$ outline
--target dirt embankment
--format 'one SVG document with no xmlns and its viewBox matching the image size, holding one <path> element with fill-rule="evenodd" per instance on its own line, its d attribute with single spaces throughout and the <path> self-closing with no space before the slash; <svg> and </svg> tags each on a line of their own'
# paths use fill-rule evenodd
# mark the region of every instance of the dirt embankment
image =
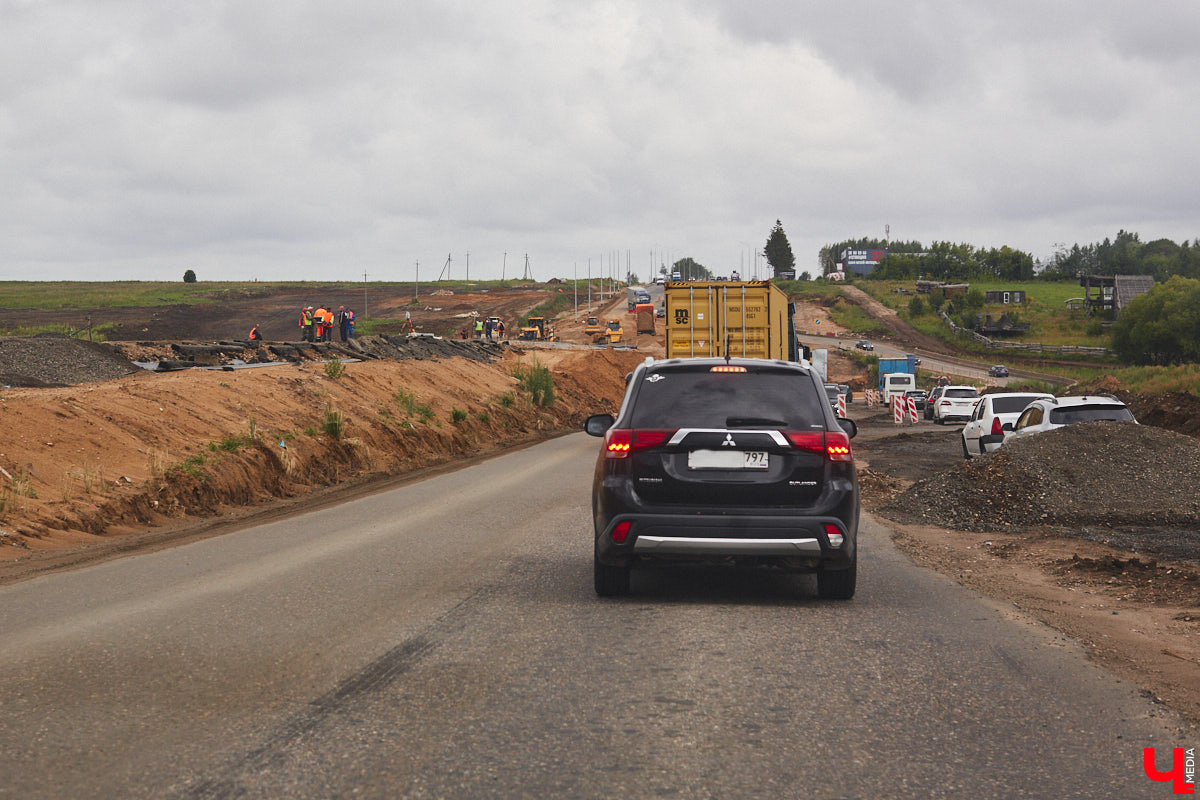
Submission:
<svg viewBox="0 0 1200 800">
<path fill-rule="evenodd" d="M 586 413 L 617 410 L 624 389 L 623 376 L 645 356 L 632 351 L 514 349 L 486 364 L 462 358 L 414 361 L 379 360 L 344 365 L 344 375 L 332 376 L 321 361 L 233 371 L 190 370 L 166 374 L 140 373 L 104 382 L 49 389 L 11 389 L 0 392 L 0 470 L 0 579 L 18 573 L 37 552 L 79 548 L 151 526 L 171 526 L 280 498 L 301 497 L 318 488 L 408 473 L 578 428 Z M 547 406 L 537 405 L 513 372 L 545 366 L 553 379 L 554 401 Z"/>
</svg>

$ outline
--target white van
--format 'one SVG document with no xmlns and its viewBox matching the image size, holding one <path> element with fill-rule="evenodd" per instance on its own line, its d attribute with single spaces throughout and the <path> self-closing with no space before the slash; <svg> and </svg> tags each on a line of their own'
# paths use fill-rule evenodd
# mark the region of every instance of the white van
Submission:
<svg viewBox="0 0 1200 800">
<path fill-rule="evenodd" d="M 890 405 L 891 399 L 894 395 L 904 396 L 907 391 L 916 389 L 916 376 L 911 373 L 889 373 L 884 376 L 883 393 L 883 399 L 886 404 Z"/>
</svg>

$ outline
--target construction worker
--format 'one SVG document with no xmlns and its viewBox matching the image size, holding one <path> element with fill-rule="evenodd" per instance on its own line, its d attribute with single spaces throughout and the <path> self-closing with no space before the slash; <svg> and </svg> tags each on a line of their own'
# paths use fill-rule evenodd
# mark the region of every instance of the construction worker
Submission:
<svg viewBox="0 0 1200 800">
<path fill-rule="evenodd" d="M 343 341 L 347 339 L 353 339 L 354 335 L 355 315 L 352 309 L 347 308 L 345 311 L 345 334 Z"/>
<path fill-rule="evenodd" d="M 313 341 L 313 332 L 314 316 L 312 306 L 307 306 L 302 309 L 299 320 L 299 324 L 301 331 L 301 341 Z"/>
<path fill-rule="evenodd" d="M 347 327 L 346 310 L 344 305 L 340 305 L 335 318 L 339 331 L 339 337 L 341 342 L 345 342 L 347 339 Z"/>
<path fill-rule="evenodd" d="M 477 339 L 482 339 L 483 333 L 484 323 L 482 319 L 476 318 L 474 329 L 475 331 L 475 335 Z"/>
<path fill-rule="evenodd" d="M 319 342 L 324 341 L 324 328 L 325 316 L 327 309 L 323 306 L 316 309 L 313 313 L 313 321 L 315 336 L 315 341 Z"/>
<path fill-rule="evenodd" d="M 247 336 L 249 342 L 255 345 L 262 341 L 262 336 L 257 325 L 254 325 Z"/>
<path fill-rule="evenodd" d="M 323 341 L 328 342 L 332 341 L 332 330 L 334 326 L 334 313 L 331 308 L 326 308 L 324 315 L 324 336 Z"/>
<path fill-rule="evenodd" d="M 502 340 L 504 337 L 505 329 L 505 325 L 502 319 L 498 323 L 498 337 Z"/>
</svg>

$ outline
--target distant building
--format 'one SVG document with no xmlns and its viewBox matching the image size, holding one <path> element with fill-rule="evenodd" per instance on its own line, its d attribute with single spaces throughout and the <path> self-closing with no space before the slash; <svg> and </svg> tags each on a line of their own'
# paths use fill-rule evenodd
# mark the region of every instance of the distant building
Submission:
<svg viewBox="0 0 1200 800">
<path fill-rule="evenodd" d="M 1119 313 L 1135 296 L 1148 292 L 1155 282 L 1152 276 L 1138 275 L 1123 275 L 1109 276 L 1085 275 L 1080 277 L 1080 284 L 1085 290 L 1083 301 L 1084 312 L 1091 315 L 1094 311 Z M 1091 296 L 1093 289 L 1097 292 L 1096 297 Z"/>
<path fill-rule="evenodd" d="M 1026 298 L 1026 294 L 1024 290 L 987 290 L 985 294 L 985 302 L 990 305 L 999 304 L 1024 304 Z"/>
</svg>

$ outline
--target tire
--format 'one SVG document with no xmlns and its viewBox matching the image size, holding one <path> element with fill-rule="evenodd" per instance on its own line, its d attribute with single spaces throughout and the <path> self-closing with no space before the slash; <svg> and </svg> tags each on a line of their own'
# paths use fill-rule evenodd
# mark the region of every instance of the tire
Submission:
<svg viewBox="0 0 1200 800">
<path fill-rule="evenodd" d="M 617 567 L 606 565 L 594 558 L 594 589 L 596 594 L 602 597 L 627 595 L 630 587 L 630 567 Z"/>
<path fill-rule="evenodd" d="M 935 415 L 933 420 L 935 424 L 941 425 L 944 424 L 944 420 L 940 417 Z"/>
<path fill-rule="evenodd" d="M 848 569 L 838 570 L 817 570 L 817 583 L 818 595 L 821 599 L 834 600 L 849 600 L 854 596 L 856 588 L 856 570 L 857 554 Z"/>
<path fill-rule="evenodd" d="M 962 446 L 963 455 L 965 460 L 970 460 L 972 457 L 968 450 L 966 442 L 965 437 L 960 437 Z"/>
</svg>

